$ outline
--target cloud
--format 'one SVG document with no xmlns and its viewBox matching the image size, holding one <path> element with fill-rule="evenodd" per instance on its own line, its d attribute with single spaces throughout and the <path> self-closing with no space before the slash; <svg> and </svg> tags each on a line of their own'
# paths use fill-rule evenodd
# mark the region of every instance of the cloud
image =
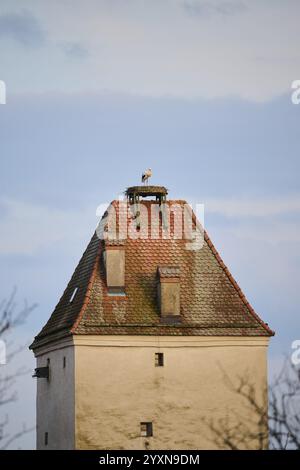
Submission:
<svg viewBox="0 0 300 470">
<path fill-rule="evenodd" d="M 11 38 L 17 42 L 25 46 L 32 47 L 40 46 L 45 43 L 46 37 L 45 33 L 37 20 L 30 12 L 24 10 L 20 13 L 7 13 L 0 16 L 0 37 L 4 37 Z"/>
<path fill-rule="evenodd" d="M 248 244 L 255 244 L 258 242 L 266 243 L 273 246 L 277 246 L 283 244 L 300 244 L 300 226 L 299 222 L 294 222 L 284 223 L 278 220 L 265 222 L 263 221 L 256 223 L 252 220 L 247 224 L 240 226 L 236 226 L 229 229 L 222 229 L 228 232 L 240 239 L 246 240 Z"/>
<path fill-rule="evenodd" d="M 194 16 L 208 18 L 216 15 L 224 17 L 233 15 L 245 12 L 247 9 L 246 5 L 240 1 L 219 1 L 221 0 L 213 1 L 189 0 L 184 0 L 183 6 L 187 13 Z"/>
<path fill-rule="evenodd" d="M 79 59 L 81 60 L 86 58 L 90 55 L 89 54 L 88 50 L 81 44 L 77 42 L 65 42 L 60 45 L 66 56 L 72 59 Z"/>
<path fill-rule="evenodd" d="M 64 210 L 48 207 L 41 204 L 35 204 L 3 198 L 0 202 L 0 211 L 1 215 L 0 224 L 1 241 L 0 250 L 0 255 L 31 255 L 54 244 L 62 242 L 65 246 L 72 242 L 87 238 L 88 227 L 95 228 L 98 221 L 95 214 L 96 208 Z"/>
<path fill-rule="evenodd" d="M 296 213 L 300 214 L 300 196 L 293 197 L 291 196 L 281 198 L 274 198 L 270 200 L 264 199 L 260 200 L 256 199 L 239 200 L 229 199 L 208 199 L 205 204 L 206 209 L 208 212 L 222 215 L 226 217 L 243 217 L 241 218 L 275 216 L 285 214 Z"/>
<path fill-rule="evenodd" d="M 0 230 L 1 236 L 0 255 L 31 255 L 37 253 L 46 248 L 58 244 L 68 245 L 83 240 L 94 230 L 99 219 L 99 215 L 104 212 L 104 207 L 109 206 L 106 201 L 100 212 L 96 215 L 96 205 L 82 208 L 62 209 L 50 207 L 42 204 L 22 202 L 23 201 L 1 198 L 0 203 Z M 280 202 L 260 200 L 249 202 L 227 200 L 223 198 L 205 201 L 205 218 L 209 223 L 218 227 L 218 231 L 246 242 L 262 242 L 274 246 L 281 243 L 300 243 L 300 199 L 292 199 L 287 197 Z"/>
<path fill-rule="evenodd" d="M 205 202 L 205 217 L 218 225 L 223 234 L 231 235 L 248 243 L 253 243 L 262 242 L 274 246 L 285 243 L 300 244 L 300 196 L 284 196 L 280 199 L 244 199 L 234 200 L 230 198 L 208 199 Z"/>
<path fill-rule="evenodd" d="M 19 92 L 72 91 L 110 91 L 160 97 L 165 95 L 189 98 L 213 98 L 234 96 L 253 101 L 266 101 L 285 93 L 290 93 L 290 84 L 297 78 L 299 71 L 298 37 L 300 2 L 272 2 L 264 0 L 155 0 L 147 2 L 129 1 L 91 1 L 88 9 L 83 2 L 64 2 L 53 0 L 50 2 L 31 2 L 30 7 L 47 32 L 46 46 L 33 54 L 9 48 L 6 43 L 0 48 L 1 60 L 10 88 Z M 19 42 L 38 45 L 45 35 L 33 17 L 21 12 L 18 0 L 6 0 L 18 14 L 2 15 L 2 35 L 13 37 Z M 89 58 L 82 68 L 82 60 L 88 55 L 84 45 L 88 45 Z M 61 47 L 56 45 L 65 43 L 63 60 Z M 24 66 L 19 74 L 20 64 Z"/>
</svg>

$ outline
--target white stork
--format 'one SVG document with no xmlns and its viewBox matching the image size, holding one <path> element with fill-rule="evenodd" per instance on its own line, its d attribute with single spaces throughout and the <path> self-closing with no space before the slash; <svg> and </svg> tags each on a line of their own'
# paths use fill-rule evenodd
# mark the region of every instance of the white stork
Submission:
<svg viewBox="0 0 300 470">
<path fill-rule="evenodd" d="M 140 180 L 144 183 L 148 182 L 149 178 L 152 176 L 152 172 L 151 168 L 149 168 L 142 174 L 142 179 Z"/>
</svg>

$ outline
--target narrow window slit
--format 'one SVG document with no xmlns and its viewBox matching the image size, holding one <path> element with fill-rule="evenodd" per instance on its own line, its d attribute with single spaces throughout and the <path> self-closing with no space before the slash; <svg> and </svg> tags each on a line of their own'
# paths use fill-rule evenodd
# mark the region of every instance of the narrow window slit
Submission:
<svg viewBox="0 0 300 470">
<path fill-rule="evenodd" d="M 152 422 L 141 422 L 140 425 L 141 437 L 149 437 L 153 436 L 153 427 Z"/>
<path fill-rule="evenodd" d="M 155 353 L 155 366 L 158 367 L 163 367 L 164 365 L 164 354 L 162 353 Z"/>
</svg>

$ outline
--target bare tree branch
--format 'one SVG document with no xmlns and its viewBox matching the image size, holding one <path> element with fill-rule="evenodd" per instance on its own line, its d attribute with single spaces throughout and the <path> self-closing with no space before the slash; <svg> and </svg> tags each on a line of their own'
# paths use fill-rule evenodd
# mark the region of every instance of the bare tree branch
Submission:
<svg viewBox="0 0 300 470">
<path fill-rule="evenodd" d="M 13 342 L 8 341 L 9 335 L 19 326 L 24 324 L 36 305 L 28 306 L 26 301 L 21 309 L 17 310 L 15 301 L 16 293 L 15 288 L 9 298 L 5 299 L 0 302 L 0 339 L 6 340 L 6 360 L 8 364 L 11 360 L 27 347 L 23 345 L 13 346 Z M 15 370 L 13 373 L 5 373 L 4 366 L 0 366 L 0 409 L 4 410 L 6 405 L 15 401 L 18 399 L 15 388 L 16 382 L 21 376 L 28 374 L 29 370 L 23 367 Z M 0 450 L 6 449 L 11 443 L 15 441 L 25 434 L 32 431 L 34 427 L 28 428 L 25 426 L 14 434 L 10 435 L 8 431 L 9 418 L 8 414 L 2 417 L 0 413 Z"/>
<path fill-rule="evenodd" d="M 210 431 L 212 443 L 220 449 L 265 449 L 269 439 L 269 448 L 282 450 L 289 449 L 300 449 L 300 372 L 287 358 L 280 372 L 269 387 L 268 394 L 266 387 L 259 388 L 252 383 L 247 375 L 238 378 L 236 383 L 223 371 L 225 384 L 243 405 L 238 407 L 239 412 L 234 409 L 228 410 L 227 416 L 218 419 L 214 418 L 202 418 L 202 421 Z M 267 396 L 269 400 L 267 404 Z"/>
</svg>

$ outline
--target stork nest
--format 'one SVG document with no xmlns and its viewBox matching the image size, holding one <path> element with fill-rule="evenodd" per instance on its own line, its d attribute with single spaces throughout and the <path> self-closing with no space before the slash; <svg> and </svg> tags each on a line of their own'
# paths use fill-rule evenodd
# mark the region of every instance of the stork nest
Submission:
<svg viewBox="0 0 300 470">
<path fill-rule="evenodd" d="M 162 186 L 153 186 L 141 185 L 143 186 L 138 186 L 128 187 L 124 193 L 128 196 L 135 195 L 139 195 L 143 197 L 150 196 L 158 196 L 167 195 L 168 193 L 168 189 Z"/>
</svg>

